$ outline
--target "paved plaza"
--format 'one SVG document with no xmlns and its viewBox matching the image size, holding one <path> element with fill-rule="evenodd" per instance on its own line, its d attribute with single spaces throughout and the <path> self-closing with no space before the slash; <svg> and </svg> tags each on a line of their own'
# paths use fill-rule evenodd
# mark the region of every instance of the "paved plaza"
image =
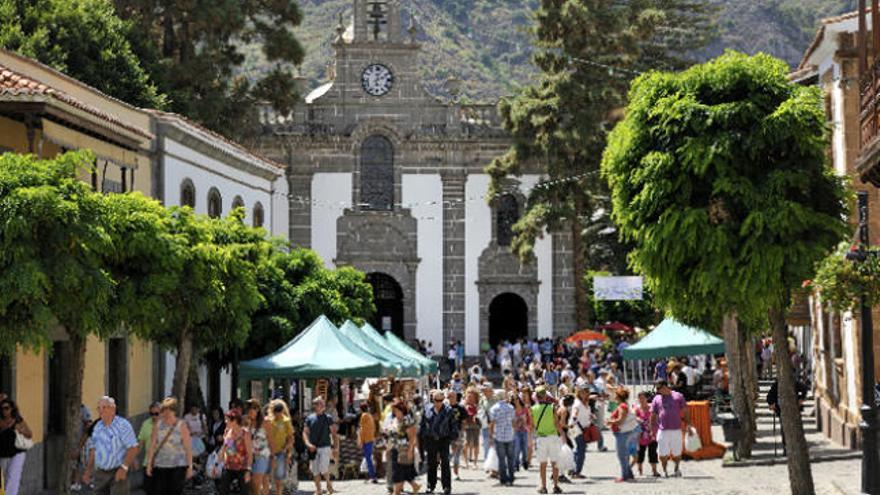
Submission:
<svg viewBox="0 0 880 495">
<path fill-rule="evenodd" d="M 614 479 L 619 475 L 614 452 L 599 453 L 592 451 L 588 455 L 584 472 L 588 479 L 561 485 L 565 494 L 667 494 L 746 495 L 790 493 L 786 465 L 778 465 L 766 467 L 723 468 L 720 460 L 685 463 L 682 468 L 683 477 L 676 479 L 637 478 L 635 482 L 615 484 Z M 498 486 L 496 480 L 488 480 L 482 471 L 463 470 L 461 481 L 453 481 L 453 494 L 535 494 L 539 485 L 538 470 L 533 467 L 527 472 L 519 471 L 514 488 Z M 816 484 L 817 494 L 846 495 L 858 493 L 859 472 L 859 460 L 850 460 L 816 464 L 812 467 Z M 362 481 L 349 481 L 333 484 L 338 493 L 349 495 L 386 495 L 385 485 L 366 484 Z M 299 494 L 313 493 L 313 486 L 301 482 Z M 425 475 L 418 480 L 424 488 Z M 442 493 L 439 486 L 436 493 Z"/>
</svg>

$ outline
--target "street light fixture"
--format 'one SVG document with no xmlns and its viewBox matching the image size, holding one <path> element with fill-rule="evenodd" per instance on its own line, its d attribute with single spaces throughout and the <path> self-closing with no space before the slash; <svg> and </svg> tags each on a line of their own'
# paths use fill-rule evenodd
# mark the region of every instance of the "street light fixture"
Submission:
<svg viewBox="0 0 880 495">
<path fill-rule="evenodd" d="M 877 411 L 875 401 L 875 388 L 872 311 L 865 294 L 861 294 L 860 301 L 862 385 L 861 421 L 859 426 L 862 433 L 862 475 L 861 492 L 872 495 L 880 495 L 880 477 L 877 472 L 880 467 L 880 454 L 877 441 Z M 865 263 L 872 254 L 866 250 L 869 244 L 868 229 L 868 192 L 861 191 L 856 194 L 858 198 L 859 232 L 859 242 L 856 248 L 849 251 L 846 255 L 846 259 L 859 263 Z"/>
</svg>

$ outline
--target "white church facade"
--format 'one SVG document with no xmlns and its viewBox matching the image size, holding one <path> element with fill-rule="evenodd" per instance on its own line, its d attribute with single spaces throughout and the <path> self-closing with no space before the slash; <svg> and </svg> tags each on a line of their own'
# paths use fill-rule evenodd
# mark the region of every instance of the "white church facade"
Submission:
<svg viewBox="0 0 880 495">
<path fill-rule="evenodd" d="M 352 24 L 337 26 L 327 81 L 308 93 L 292 115 L 280 116 L 265 111 L 259 152 L 286 165 L 289 194 L 289 235 L 293 244 L 315 249 L 329 267 L 349 265 L 365 272 L 374 289 L 377 312 L 372 322 L 376 328 L 397 333 L 409 341 L 416 339 L 431 342 L 435 350 L 446 349 L 450 341 L 463 341 L 468 355 L 478 355 L 482 343 L 518 338 L 566 335 L 574 329 L 574 296 L 570 234 L 563 232 L 549 233 L 537 242 L 534 259 L 522 264 L 510 251 L 511 227 L 519 217 L 530 190 L 542 181 L 538 170 L 525 170 L 522 176 L 508 180 L 503 193 L 487 200 L 490 178 L 484 168 L 509 148 L 511 141 L 501 128 L 493 105 L 470 105 L 442 101 L 427 93 L 418 75 L 420 49 L 414 24 L 404 30 L 399 0 L 353 0 Z"/>
</svg>

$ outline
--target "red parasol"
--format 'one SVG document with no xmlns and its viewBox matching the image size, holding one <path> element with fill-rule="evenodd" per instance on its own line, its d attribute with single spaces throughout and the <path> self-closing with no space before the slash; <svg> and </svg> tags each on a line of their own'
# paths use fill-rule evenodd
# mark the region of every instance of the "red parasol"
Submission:
<svg viewBox="0 0 880 495">
<path fill-rule="evenodd" d="M 599 325 L 595 328 L 598 330 L 604 330 L 609 331 L 630 333 L 634 333 L 634 328 L 620 322 L 614 322 L 602 325 Z"/>
<path fill-rule="evenodd" d="M 586 341 L 602 341 L 607 340 L 608 337 L 602 333 L 590 330 L 583 330 L 574 334 L 566 339 L 566 342 L 570 343 L 574 343 Z"/>
</svg>

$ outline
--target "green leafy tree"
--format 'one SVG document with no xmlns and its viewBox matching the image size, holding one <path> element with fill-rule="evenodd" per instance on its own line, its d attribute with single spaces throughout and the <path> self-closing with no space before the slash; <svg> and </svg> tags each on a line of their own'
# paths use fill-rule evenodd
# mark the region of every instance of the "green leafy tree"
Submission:
<svg viewBox="0 0 880 495">
<path fill-rule="evenodd" d="M 244 348 L 242 358 L 247 359 L 258 357 L 274 351 L 294 337 L 297 333 L 322 314 L 334 321 L 340 322 L 349 319 L 361 323 L 374 312 L 372 290 L 363 273 L 348 267 L 331 270 L 325 268 L 321 259 L 313 250 L 301 249 L 276 250 L 258 277 L 259 288 L 264 300 L 258 312 L 254 315 L 252 329 Z"/>
<path fill-rule="evenodd" d="M 104 206 L 99 195 L 77 179 L 77 173 L 90 167 L 94 159 L 90 152 L 66 153 L 51 160 L 39 160 L 32 156 L 7 153 L 0 155 L 0 336 L 0 352 L 11 356 L 19 346 L 28 350 L 51 349 L 52 335 L 57 328 L 63 328 L 70 345 L 69 385 L 64 402 L 66 423 L 65 452 L 75 451 L 78 439 L 86 345 L 89 334 L 107 338 L 119 329 L 119 323 L 110 308 L 115 288 L 114 280 L 104 268 L 104 260 L 114 247 L 104 227 Z M 66 491 L 69 478 L 63 478 L 58 488 Z"/>
<path fill-rule="evenodd" d="M 547 231 L 569 230 L 573 243 L 576 320 L 580 328 L 592 324 L 587 291 L 581 279 L 588 270 L 602 268 L 590 258 L 589 245 L 583 237 L 596 216 L 609 209 L 607 194 L 598 176 L 600 158 L 606 142 L 606 130 L 615 118 L 615 110 L 623 104 L 627 82 L 635 71 L 646 66 L 675 68 L 683 63 L 681 54 L 706 42 L 705 29 L 708 17 L 698 2 L 687 0 L 642 0 L 624 3 L 601 0 L 542 0 L 535 14 L 535 23 L 531 30 L 535 47 L 534 61 L 541 72 L 536 83 L 526 88 L 514 98 L 502 100 L 498 107 L 504 125 L 515 141 L 507 153 L 487 167 L 492 177 L 490 197 L 504 192 L 508 176 L 515 176 L 538 164 L 548 181 L 532 190 L 522 217 L 515 227 L 516 236 L 511 248 L 524 260 L 531 259 L 535 241 Z"/>
<path fill-rule="evenodd" d="M 115 0 L 117 11 L 121 17 L 132 22 L 135 27 L 130 38 L 145 67 L 170 100 L 169 109 L 187 116 L 218 132 L 228 135 L 241 135 L 256 124 L 256 103 L 268 100 L 278 111 L 287 112 L 292 108 L 297 98 L 291 66 L 302 63 L 304 53 L 292 30 L 301 23 L 302 15 L 294 0 L 261 1 L 257 0 L 206 0 L 183 2 L 172 0 Z M 241 48 L 248 44 L 260 45 L 269 68 L 259 73 L 241 74 L 247 57 Z"/>
<path fill-rule="evenodd" d="M 126 36 L 131 32 L 131 25 L 116 17 L 112 2 L 108 0 L 0 0 L 0 46 L 38 60 L 68 75 L 132 105 L 162 109 L 165 105 L 165 100 L 140 64 Z"/>
<path fill-rule="evenodd" d="M 786 80 L 787 64 L 764 54 L 750 57 L 731 51 L 715 60 L 680 73 L 649 73 L 634 81 L 624 119 L 611 133 L 601 168 L 612 190 L 613 216 L 625 240 L 633 242 L 630 258 L 635 268 L 643 274 L 658 303 L 683 319 L 717 325 L 734 315 L 754 325 L 770 324 L 775 342 L 787 342 L 785 315 L 793 291 L 812 276 L 815 265 L 846 235 L 846 189 L 827 164 L 828 131 L 818 88 L 798 86 Z M 793 369 L 786 345 L 775 345 L 775 359 L 778 366 L 782 421 L 788 447 L 790 482 L 793 493 L 814 493 L 808 453 L 795 392 Z"/>
</svg>

